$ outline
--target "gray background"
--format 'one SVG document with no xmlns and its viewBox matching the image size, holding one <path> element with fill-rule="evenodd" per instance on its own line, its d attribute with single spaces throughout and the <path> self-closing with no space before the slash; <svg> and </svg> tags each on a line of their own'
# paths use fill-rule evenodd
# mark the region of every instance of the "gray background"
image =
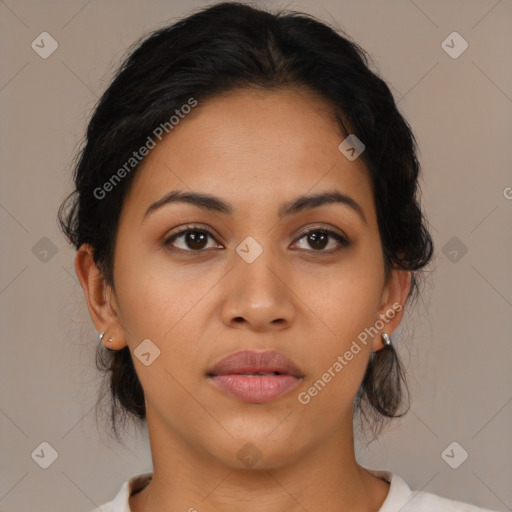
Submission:
<svg viewBox="0 0 512 512">
<path fill-rule="evenodd" d="M 452 1 L 395 1 L 306 1 L 261 3 L 303 10 L 342 28 L 369 52 L 417 136 L 423 170 L 423 203 L 430 221 L 436 249 L 430 280 L 416 309 L 408 316 L 397 345 L 407 367 L 413 399 L 411 411 L 366 448 L 358 443 L 358 460 L 367 467 L 392 470 L 404 477 L 410 486 L 501 511 L 512 510 L 512 450 L 510 436 L 512 429 L 511 331 L 512 293 L 511 257 L 512 165 L 512 5 L 510 0 Z M 99 380 L 94 365 L 95 334 L 73 266 L 74 253 L 61 236 L 55 220 L 57 208 L 71 188 L 71 165 L 91 110 L 130 45 L 147 32 L 207 4 L 199 1 L 10 1 L 0 2 L 2 48 L 0 87 L 2 158 L 1 162 L 0 217 L 2 240 L 0 251 L 1 369 L 0 424 L 1 438 L 0 511 L 87 511 L 112 498 L 126 479 L 152 469 L 146 432 L 129 434 L 126 449 L 109 439 L 105 422 L 96 423 L 94 408 Z M 44 60 L 30 45 L 45 30 L 59 43 L 56 51 Z M 46 440 L 59 454 L 52 466 L 42 469 L 31 455 Z M 470 45 L 458 58 L 452 58 L 441 45 L 456 30 Z M 455 470 L 446 463 L 441 454 L 454 441 L 461 445 L 448 453 L 453 464 L 466 450 L 470 456 Z M 460 42 L 449 43 L 457 51 Z"/>
</svg>

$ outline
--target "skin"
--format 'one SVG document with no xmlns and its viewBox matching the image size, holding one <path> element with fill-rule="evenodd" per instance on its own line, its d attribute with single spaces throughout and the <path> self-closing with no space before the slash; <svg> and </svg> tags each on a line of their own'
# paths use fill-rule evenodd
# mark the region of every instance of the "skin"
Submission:
<svg viewBox="0 0 512 512">
<path fill-rule="evenodd" d="M 372 351 L 383 350 L 382 331 L 391 335 L 402 319 L 402 308 L 368 344 L 305 406 L 298 401 L 298 392 L 306 391 L 350 347 L 353 340 L 397 303 L 403 306 L 410 289 L 410 272 L 395 271 L 387 283 L 369 172 L 360 158 L 350 162 L 337 148 L 344 137 L 334 120 L 329 105 L 309 92 L 296 90 L 262 91 L 243 89 L 199 104 L 146 158 L 124 203 L 117 237 L 114 264 L 115 291 L 106 285 L 93 261 L 91 248 L 84 244 L 77 252 L 75 266 L 97 331 L 107 331 L 103 343 L 116 350 L 129 345 L 131 353 L 147 337 L 162 351 L 149 367 L 132 357 L 145 394 L 148 428 L 154 468 L 152 483 L 129 500 L 132 512 L 166 510 L 243 511 L 378 511 L 389 492 L 389 484 L 365 471 L 355 460 L 352 406 Z M 225 356 L 241 349 L 276 349 L 294 361 L 305 375 L 299 387 L 277 400 L 264 404 L 245 403 L 216 390 L 205 376 L 207 370 Z M 279 221 L 278 206 L 299 196 L 334 189 L 351 197 L 363 208 L 365 223 L 350 206 L 329 203 Z M 234 214 L 210 212 L 186 203 L 168 204 L 142 220 L 147 207 L 172 190 L 201 192 L 219 196 L 234 207 Z M 215 234 L 204 241 L 201 252 L 183 236 L 165 247 L 164 240 L 172 233 L 185 229 L 188 222 Z M 302 235 L 312 228 L 328 228 L 347 236 L 351 245 L 343 247 L 331 236 L 321 247 Z M 235 250 L 248 235 L 254 238 L 264 250 L 253 263 L 247 263 Z M 261 459 L 250 469 L 236 455 L 249 441 L 261 452 Z"/>
</svg>

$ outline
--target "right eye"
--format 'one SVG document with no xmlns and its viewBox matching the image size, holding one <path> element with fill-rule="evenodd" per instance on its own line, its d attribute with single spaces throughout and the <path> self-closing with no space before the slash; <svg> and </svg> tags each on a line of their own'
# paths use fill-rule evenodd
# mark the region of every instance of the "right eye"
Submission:
<svg viewBox="0 0 512 512">
<path fill-rule="evenodd" d="M 191 252 L 199 252 L 205 249 L 207 244 L 208 238 L 209 237 L 215 240 L 214 236 L 208 229 L 192 226 L 186 226 L 188 227 L 165 238 L 163 245 L 171 250 L 177 249 L 178 251 Z M 176 247 L 176 241 L 180 241 L 181 247 Z"/>
</svg>

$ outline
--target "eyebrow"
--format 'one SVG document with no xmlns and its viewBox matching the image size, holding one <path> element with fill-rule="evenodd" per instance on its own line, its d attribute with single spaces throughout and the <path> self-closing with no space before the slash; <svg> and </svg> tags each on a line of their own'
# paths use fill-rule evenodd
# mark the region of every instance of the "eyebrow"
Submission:
<svg viewBox="0 0 512 512">
<path fill-rule="evenodd" d="M 307 210 L 319 207 L 328 204 L 342 204 L 350 208 L 367 224 L 367 221 L 363 210 L 359 204 L 352 198 L 335 190 L 331 190 L 316 194 L 310 195 L 304 194 L 288 202 L 284 203 L 280 206 L 278 215 L 280 220 Z M 171 191 L 148 207 L 143 217 L 142 222 L 152 213 L 166 205 L 174 203 L 187 203 L 208 211 L 231 215 L 234 211 L 233 206 L 220 198 L 206 193 L 200 193 L 177 191 Z"/>
</svg>

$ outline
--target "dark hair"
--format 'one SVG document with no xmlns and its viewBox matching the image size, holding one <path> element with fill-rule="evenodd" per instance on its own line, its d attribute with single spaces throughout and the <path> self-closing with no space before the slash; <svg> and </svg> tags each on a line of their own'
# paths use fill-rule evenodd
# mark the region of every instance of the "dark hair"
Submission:
<svg viewBox="0 0 512 512">
<path fill-rule="evenodd" d="M 420 168 L 416 155 L 416 142 L 408 124 L 399 112 L 391 92 L 385 82 L 368 68 L 368 55 L 357 45 L 335 29 L 307 14 L 290 11 L 268 12 L 243 3 L 225 2 L 203 9 L 171 25 L 151 33 L 136 45 L 101 98 L 88 125 L 86 140 L 79 154 L 74 171 L 76 190 L 69 195 L 59 209 L 58 218 L 62 231 L 77 250 L 84 243 L 92 245 L 95 261 L 106 282 L 115 291 L 113 279 L 113 257 L 121 209 L 138 165 L 113 187 L 107 200 L 99 200 L 95 192 L 145 144 L 155 128 L 168 122 L 173 113 L 193 97 L 199 102 L 241 88 L 256 87 L 265 89 L 296 88 L 306 89 L 328 101 L 343 133 L 355 135 L 366 145 L 361 157 L 371 176 L 387 279 L 394 268 L 411 271 L 412 286 L 407 301 L 417 295 L 419 271 L 430 262 L 433 251 L 433 243 L 420 207 L 418 179 Z M 394 349 L 383 349 L 372 354 L 354 405 L 368 419 L 372 415 L 374 432 L 380 432 L 382 420 L 403 415 L 398 413 L 407 387 L 402 366 Z M 100 343 L 97 354 L 97 364 L 109 385 L 112 426 L 116 436 L 119 421 L 131 416 L 142 421 L 145 417 L 144 394 L 136 373 L 128 347 L 115 351 L 107 351 Z"/>
</svg>

